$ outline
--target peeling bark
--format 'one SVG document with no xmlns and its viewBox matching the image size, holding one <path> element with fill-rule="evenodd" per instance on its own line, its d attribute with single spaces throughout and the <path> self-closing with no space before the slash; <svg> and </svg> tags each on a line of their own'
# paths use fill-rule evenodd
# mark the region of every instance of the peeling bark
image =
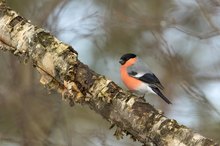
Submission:
<svg viewBox="0 0 220 146">
<path fill-rule="evenodd" d="M 91 109 L 95 111 L 112 124 L 118 127 L 115 133 L 116 138 L 120 138 L 124 135 L 131 135 L 132 138 L 141 142 L 145 145 L 151 144 L 154 145 L 168 145 L 172 146 L 177 145 L 186 146 L 190 145 L 205 146 L 218 145 L 217 143 L 194 132 L 190 129 L 182 125 L 180 125 L 174 120 L 169 119 L 163 115 L 163 113 L 157 110 L 152 106 L 144 101 L 144 99 L 135 96 L 129 92 L 123 90 L 112 81 L 107 79 L 103 76 L 96 73 L 88 68 L 89 67 L 78 60 L 77 53 L 72 47 L 60 41 L 49 33 L 42 29 L 35 26 L 5 5 L 1 0 L 0 5 L 0 50 L 9 51 L 22 58 L 32 60 L 33 64 L 37 69 L 41 75 L 41 83 L 50 89 L 56 90 L 62 94 L 63 99 L 69 101 L 70 105 L 77 103 L 88 105 Z"/>
</svg>

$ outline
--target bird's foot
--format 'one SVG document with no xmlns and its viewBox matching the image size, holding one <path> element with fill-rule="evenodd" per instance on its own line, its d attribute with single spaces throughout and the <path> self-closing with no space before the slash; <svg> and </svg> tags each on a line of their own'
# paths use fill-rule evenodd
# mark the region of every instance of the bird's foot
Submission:
<svg viewBox="0 0 220 146">
<path fill-rule="evenodd" d="M 145 96 L 145 95 L 144 93 L 141 97 L 140 95 L 140 98 L 144 98 Z"/>
</svg>

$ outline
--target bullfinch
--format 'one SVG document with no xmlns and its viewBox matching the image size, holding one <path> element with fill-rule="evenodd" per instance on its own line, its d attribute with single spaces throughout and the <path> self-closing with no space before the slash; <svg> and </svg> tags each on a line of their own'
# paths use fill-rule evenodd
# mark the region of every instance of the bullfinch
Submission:
<svg viewBox="0 0 220 146">
<path fill-rule="evenodd" d="M 120 59 L 119 63 L 121 64 L 120 71 L 121 78 L 123 82 L 128 89 L 145 95 L 145 93 L 151 93 L 156 94 L 164 100 L 167 104 L 171 104 L 171 102 L 164 96 L 160 90 L 163 90 L 164 88 L 157 77 L 151 72 L 147 66 L 148 65 L 143 64 L 139 58 L 138 59 L 137 55 L 130 53 L 123 55 Z"/>
</svg>

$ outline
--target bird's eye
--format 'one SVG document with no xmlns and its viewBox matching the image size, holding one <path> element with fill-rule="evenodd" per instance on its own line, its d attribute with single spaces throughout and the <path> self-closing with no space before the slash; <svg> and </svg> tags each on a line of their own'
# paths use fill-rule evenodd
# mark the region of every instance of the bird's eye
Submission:
<svg viewBox="0 0 220 146">
<path fill-rule="evenodd" d="M 120 59 L 119 63 L 122 65 L 125 64 L 125 61 L 121 59 Z"/>
</svg>

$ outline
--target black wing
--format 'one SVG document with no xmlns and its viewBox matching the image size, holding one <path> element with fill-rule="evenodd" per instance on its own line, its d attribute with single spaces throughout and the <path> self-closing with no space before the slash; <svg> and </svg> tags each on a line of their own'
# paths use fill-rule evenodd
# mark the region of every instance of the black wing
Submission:
<svg viewBox="0 0 220 146">
<path fill-rule="evenodd" d="M 157 77 L 152 73 L 147 73 L 142 76 L 138 78 L 140 80 L 151 85 L 153 88 L 154 86 L 159 88 L 160 89 L 164 89 L 164 88 Z"/>
<path fill-rule="evenodd" d="M 148 69 L 147 65 L 143 64 L 143 62 L 139 60 L 138 62 L 133 65 L 128 67 L 127 70 L 127 71 L 130 76 L 140 80 L 144 82 L 149 84 L 150 85 L 157 87 L 162 90 L 164 88 L 161 84 L 158 78 Z"/>
<path fill-rule="evenodd" d="M 157 87 L 151 87 L 152 90 L 159 96 L 168 104 L 172 104 L 169 100 L 169 99 L 165 97 Z"/>
</svg>

